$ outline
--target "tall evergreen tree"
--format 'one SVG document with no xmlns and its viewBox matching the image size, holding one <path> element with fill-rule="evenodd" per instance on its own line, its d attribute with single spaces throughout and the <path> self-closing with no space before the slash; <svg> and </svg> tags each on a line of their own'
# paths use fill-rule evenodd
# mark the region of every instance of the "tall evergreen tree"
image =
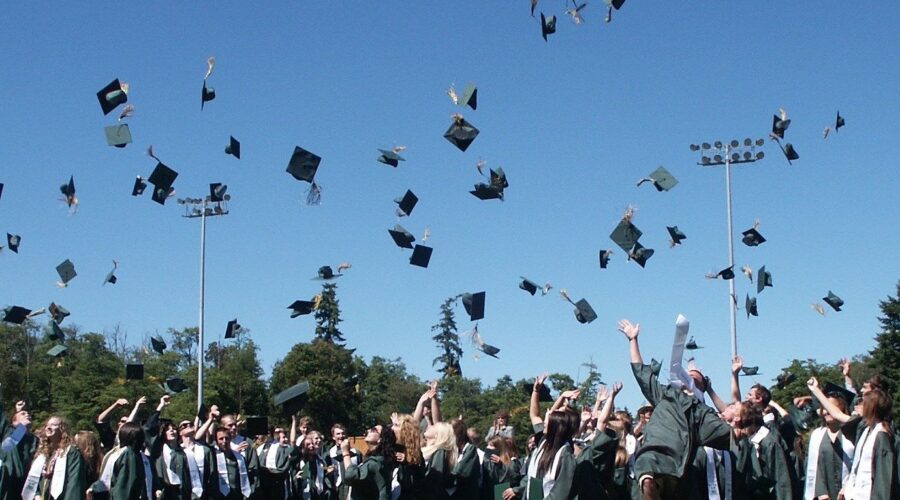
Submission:
<svg viewBox="0 0 900 500">
<path fill-rule="evenodd" d="M 895 402 L 900 401 L 900 385 L 896 381 L 900 380 L 900 282 L 898 282 L 895 297 L 888 296 L 886 300 L 879 302 L 882 315 L 878 318 L 883 330 L 875 336 L 876 346 L 870 353 L 869 366 L 874 369 L 894 387 L 888 387 Z M 900 423 L 900 417 L 895 417 L 895 423 Z"/>
<path fill-rule="evenodd" d="M 326 282 L 323 286 L 319 305 L 315 312 L 315 318 L 317 325 L 315 331 L 316 338 L 321 339 L 332 344 L 345 341 L 342 333 L 338 328 L 338 324 L 341 322 L 339 305 L 336 295 L 336 283 Z"/>
<path fill-rule="evenodd" d="M 437 344 L 442 354 L 433 359 L 433 365 L 441 365 L 437 370 L 443 374 L 444 378 L 462 376 L 460 361 L 463 351 L 460 344 L 453 306 L 456 301 L 457 297 L 450 297 L 445 300 L 441 306 L 441 318 L 439 322 L 431 327 L 432 331 L 438 333 L 432 337 Z"/>
</svg>

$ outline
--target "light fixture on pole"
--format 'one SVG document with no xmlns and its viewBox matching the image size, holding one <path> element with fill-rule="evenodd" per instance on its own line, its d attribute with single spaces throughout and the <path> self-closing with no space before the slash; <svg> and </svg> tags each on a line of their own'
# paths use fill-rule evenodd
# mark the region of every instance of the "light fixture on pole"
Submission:
<svg viewBox="0 0 900 500">
<path fill-rule="evenodd" d="M 206 217 L 228 215 L 227 203 L 232 197 L 225 193 L 227 186 L 216 183 L 210 185 L 210 195 L 203 198 L 191 198 L 177 199 L 177 203 L 185 206 L 184 218 L 201 218 L 200 259 L 200 294 L 198 340 L 198 360 L 197 405 L 198 411 L 203 402 L 204 372 L 204 365 L 203 361 L 205 348 L 204 335 L 205 301 L 205 251 Z"/>
<path fill-rule="evenodd" d="M 734 139 L 727 143 L 716 141 L 711 145 L 705 142 L 701 144 L 690 144 L 690 151 L 702 153 L 698 165 L 705 166 L 725 165 L 726 189 L 726 206 L 727 218 L 729 266 L 734 267 L 732 197 L 731 178 L 730 169 L 732 164 L 751 163 L 763 159 L 765 155 L 763 151 L 756 149 L 762 147 L 766 142 L 762 139 L 753 140 L 746 138 L 742 141 Z M 730 279 L 729 284 L 729 308 L 730 318 L 731 352 L 733 358 L 737 356 L 736 319 L 737 296 L 735 292 L 735 279 Z"/>
</svg>

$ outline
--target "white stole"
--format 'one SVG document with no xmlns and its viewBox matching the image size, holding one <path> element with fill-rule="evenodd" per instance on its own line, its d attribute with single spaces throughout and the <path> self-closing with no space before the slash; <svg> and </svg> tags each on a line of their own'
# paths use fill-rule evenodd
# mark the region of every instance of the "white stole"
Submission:
<svg viewBox="0 0 900 500">
<path fill-rule="evenodd" d="M 561 457 L 564 451 L 568 449 L 570 445 L 567 443 L 560 447 L 555 456 L 550 469 L 542 479 L 542 490 L 545 497 L 549 495 L 556 482 L 556 477 Z M 528 467 L 528 482 L 525 491 L 526 499 L 529 499 L 530 491 L 530 484 L 533 479 L 537 479 L 538 464 L 546 446 L 541 446 L 537 453 L 534 453 Z"/>
<path fill-rule="evenodd" d="M 36 496 L 44 466 L 46 462 L 46 457 L 42 454 L 38 454 L 33 460 L 22 491 L 22 496 L 23 500 L 31 500 Z"/>
<path fill-rule="evenodd" d="M 216 458 L 219 477 L 219 488 L 221 493 L 226 496 L 230 493 L 231 489 L 229 484 L 228 471 L 224 453 L 220 450 L 216 450 Z M 250 496 L 251 490 L 245 462 L 243 456 L 237 452 L 233 452 L 237 463 L 240 479 L 240 483 L 242 495 L 246 498 Z"/>
<path fill-rule="evenodd" d="M 168 444 L 164 444 L 162 453 L 165 469 L 167 481 L 169 485 L 181 486 L 181 480 L 179 476 L 171 469 L 171 465 L 172 455 L 174 451 Z"/>
<path fill-rule="evenodd" d="M 316 492 L 320 494 L 324 491 L 324 463 L 319 460 L 318 456 L 314 456 L 313 460 L 316 464 L 316 476 L 313 482 L 315 484 Z M 304 481 L 302 496 L 304 500 L 311 498 L 311 485 L 309 481 Z M 301 460 L 300 467 L 300 474 L 302 478 L 304 468 L 307 464 L 306 460 Z"/>
<path fill-rule="evenodd" d="M 757 458 L 759 458 L 759 447 L 761 442 L 765 437 L 769 435 L 769 430 L 766 426 L 761 426 L 758 430 L 751 438 L 750 440 L 754 447 L 755 453 Z"/>
<path fill-rule="evenodd" d="M 331 456 L 337 475 L 336 473 L 335 487 L 339 487 L 343 482 L 344 469 L 343 462 L 343 455 L 340 446 L 336 445 L 331 448 L 329 455 Z M 358 465 L 359 462 L 358 457 L 359 453 L 357 449 L 351 447 L 350 451 L 351 459 L 351 465 Z"/>
<path fill-rule="evenodd" d="M 267 449 L 265 451 L 265 467 L 270 470 L 277 469 L 277 463 L 278 451 L 281 445 L 275 444 L 269 444 Z"/>
<path fill-rule="evenodd" d="M 817 477 L 818 461 L 820 446 L 823 439 L 827 434 L 827 427 L 819 427 L 812 432 L 810 436 L 809 446 L 807 456 L 806 479 L 803 499 L 815 499 L 815 485 Z M 849 473 L 850 461 L 854 454 L 854 445 L 850 441 L 843 436 L 842 432 L 838 431 L 836 437 L 840 442 L 842 449 L 842 472 L 841 477 L 843 486 L 846 482 Z"/>
<path fill-rule="evenodd" d="M 204 457 L 202 447 L 196 444 L 192 444 L 190 448 L 184 448 L 189 470 L 191 483 L 191 491 L 196 496 L 202 496 L 203 492 L 203 485 L 202 478 L 204 462 Z"/>
<path fill-rule="evenodd" d="M 860 438 L 860 443 L 855 449 L 852 471 L 846 480 L 845 493 L 845 498 L 849 500 L 869 500 L 871 495 L 874 466 L 873 468 L 874 449 L 878 433 L 885 432 L 881 422 L 873 427 L 867 427 Z"/>
<path fill-rule="evenodd" d="M 399 467 L 395 467 L 392 473 L 391 488 L 391 500 L 397 500 L 402 492 L 400 483 L 399 482 Z"/>
<path fill-rule="evenodd" d="M 100 480 L 106 487 L 108 491 L 111 487 L 111 481 L 114 471 L 115 464 L 123 451 L 123 448 L 115 447 L 109 451 L 104 458 L 100 478 Z"/>
<path fill-rule="evenodd" d="M 721 500 L 722 496 L 717 479 L 717 473 L 715 457 L 718 453 L 722 462 L 725 473 L 724 482 L 724 487 L 725 491 L 724 496 L 724 500 L 732 500 L 732 492 L 733 488 L 731 471 L 732 467 L 730 453 L 708 447 L 704 447 L 706 455 L 706 473 L 708 496 L 710 500 Z"/>
</svg>

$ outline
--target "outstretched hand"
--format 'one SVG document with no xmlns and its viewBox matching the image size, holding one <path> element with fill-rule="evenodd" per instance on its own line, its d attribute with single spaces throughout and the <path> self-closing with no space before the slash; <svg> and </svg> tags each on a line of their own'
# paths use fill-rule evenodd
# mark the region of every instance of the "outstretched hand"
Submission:
<svg viewBox="0 0 900 500">
<path fill-rule="evenodd" d="M 819 385 L 818 381 L 815 377 L 811 377 L 807 382 L 807 386 L 808 386 L 810 390 L 814 390 L 819 389 Z"/>
<path fill-rule="evenodd" d="M 622 389 L 624 384 L 620 381 L 613 383 L 612 391 L 612 395 L 614 396 L 618 394 Z"/>
<path fill-rule="evenodd" d="M 573 400 L 578 399 L 581 393 L 580 389 L 576 389 L 574 390 L 570 390 L 564 391 L 561 393 L 561 397 L 568 400 Z"/>
<path fill-rule="evenodd" d="M 732 374 L 734 375 L 738 373 L 740 371 L 743 366 L 743 362 L 742 357 L 738 356 L 733 357 L 732 368 Z"/>
<path fill-rule="evenodd" d="M 850 377 L 851 364 L 848 358 L 843 358 L 838 362 L 838 366 L 842 369 L 841 370 L 844 377 Z"/>
<path fill-rule="evenodd" d="M 534 386 L 534 390 L 539 390 L 541 385 L 543 385 L 544 382 L 547 378 L 547 373 L 545 373 L 540 375 L 535 378 Z"/>
<path fill-rule="evenodd" d="M 16 402 L 15 409 L 16 413 L 22 412 L 26 407 L 26 402 L 23 400 L 21 400 Z"/>
<path fill-rule="evenodd" d="M 628 319 L 621 319 L 618 324 L 618 330 L 624 334 L 629 341 L 634 340 L 637 338 L 640 332 L 640 324 L 632 324 Z"/>
</svg>

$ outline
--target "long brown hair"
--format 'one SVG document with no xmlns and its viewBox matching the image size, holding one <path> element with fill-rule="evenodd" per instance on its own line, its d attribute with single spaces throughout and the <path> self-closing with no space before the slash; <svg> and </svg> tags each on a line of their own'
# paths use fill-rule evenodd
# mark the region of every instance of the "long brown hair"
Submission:
<svg viewBox="0 0 900 500">
<path fill-rule="evenodd" d="M 488 442 L 488 447 L 494 449 L 495 453 L 504 465 L 508 465 L 511 459 L 506 440 L 507 439 L 502 436 L 497 435 L 492 437 Z"/>
<path fill-rule="evenodd" d="M 64 417 L 58 416 L 51 416 L 44 425 L 41 432 L 38 453 L 47 457 L 49 457 L 58 450 L 66 448 L 72 444 L 71 427 L 69 423 Z M 51 442 L 45 435 L 45 429 L 54 418 L 60 423 L 57 432 L 59 437 L 55 443 Z"/>
<path fill-rule="evenodd" d="M 888 420 L 892 410 L 892 399 L 882 390 L 877 388 L 873 388 L 867 392 L 863 398 L 862 416 L 865 420 L 867 425 L 873 425 Z"/>
<path fill-rule="evenodd" d="M 410 414 L 403 414 L 398 417 L 399 432 L 396 436 L 398 446 L 402 448 L 405 456 L 404 462 L 413 465 L 420 465 L 424 462 L 421 451 L 422 444 L 422 434 L 418 424 Z"/>
<path fill-rule="evenodd" d="M 551 467 L 557 452 L 571 441 L 575 434 L 578 430 L 580 418 L 573 409 L 567 406 L 557 411 L 550 412 L 546 422 L 546 428 L 543 443 L 540 447 L 542 450 L 541 458 L 538 464 L 538 473 L 542 475 L 547 474 Z"/>
<path fill-rule="evenodd" d="M 98 478 L 101 471 L 101 467 L 103 455 L 100 450 L 100 442 L 94 432 L 90 431 L 78 431 L 74 438 L 74 444 L 80 451 L 88 467 L 92 470 Z"/>
</svg>

